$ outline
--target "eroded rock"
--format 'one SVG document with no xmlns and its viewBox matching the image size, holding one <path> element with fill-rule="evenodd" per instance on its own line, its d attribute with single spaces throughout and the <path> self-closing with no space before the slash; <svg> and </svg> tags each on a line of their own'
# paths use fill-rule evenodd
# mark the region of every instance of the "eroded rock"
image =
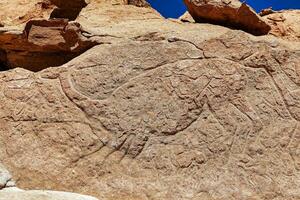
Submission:
<svg viewBox="0 0 300 200">
<path fill-rule="evenodd" d="M 148 7 L 151 5 L 145 0 L 128 0 L 128 4 L 130 5 L 134 5 L 140 7 Z"/>
<path fill-rule="evenodd" d="M 270 34 L 274 35 L 274 36 L 293 41 L 300 41 L 300 11 L 298 10 L 285 10 L 287 11 L 282 11 L 271 13 L 268 14 L 263 17 L 272 28 L 270 32 Z"/>
<path fill-rule="evenodd" d="M 19 187 L 31 189 L 36 188 L 76 192 L 93 195 L 102 200 L 122 199 L 139 200 L 174 200 L 259 199 L 274 200 L 299 199 L 300 157 L 299 150 L 300 92 L 299 67 L 300 44 L 272 36 L 256 37 L 245 32 L 205 23 L 183 23 L 164 19 L 151 8 L 128 5 L 128 1 L 118 0 L 92 0 L 81 11 L 76 19 L 90 34 L 79 31 L 75 22 L 53 21 L 50 27 L 43 25 L 49 21 L 40 20 L 27 24 L 24 33 L 11 29 L 1 34 L 3 41 L 18 41 L 14 46 L 20 48 L 29 42 L 35 56 L 41 50 L 48 52 L 68 52 L 74 45 L 74 41 L 61 36 L 66 34 L 67 26 L 71 26 L 71 38 L 94 37 L 102 43 L 93 47 L 61 66 L 45 69 L 36 73 L 18 68 L 0 73 L 0 158 L 13 173 Z M 41 198 L 41 194 L 51 198 L 49 194 L 19 191 L 16 197 L 28 195 L 32 198 Z M 1 61 L 7 63 L 6 51 L 1 51 Z M 3 42 L 8 50 L 11 44 Z"/>
<path fill-rule="evenodd" d="M 53 19 L 51 20 L 30 20 L 26 25 L 23 32 L 16 32 L 8 30 L 3 30 L 0 33 L 0 49 L 2 53 L 0 53 L 0 62 L 7 68 L 12 68 L 21 67 L 33 71 L 38 71 L 50 67 L 60 66 L 98 43 L 90 40 L 83 35 L 80 24 L 73 22 L 69 22 L 65 19 Z"/>
<path fill-rule="evenodd" d="M 196 22 L 200 22 L 217 24 L 238 29 L 251 33 L 255 35 L 263 35 L 268 34 L 271 28 L 263 19 L 259 17 L 255 11 L 245 3 L 242 3 L 238 0 L 231 0 L 233 1 L 225 0 L 184 0 L 185 4 L 186 4 L 191 15 L 192 15 Z"/>
</svg>

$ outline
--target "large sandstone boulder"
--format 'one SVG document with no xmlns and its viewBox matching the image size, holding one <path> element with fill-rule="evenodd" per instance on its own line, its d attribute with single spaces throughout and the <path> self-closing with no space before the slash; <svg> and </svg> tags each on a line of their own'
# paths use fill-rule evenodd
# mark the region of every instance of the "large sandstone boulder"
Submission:
<svg viewBox="0 0 300 200">
<path fill-rule="evenodd" d="M 33 72 L 25 63 L 38 53 L 25 57 L 18 67 L 0 73 L 0 159 L 10 170 L 19 187 L 27 189 L 41 189 L 67 191 L 92 195 L 102 200 L 124 199 L 129 200 L 174 200 L 234 200 L 238 199 L 295 200 L 300 199 L 300 153 L 299 149 L 300 137 L 300 80 L 299 71 L 300 43 L 295 40 L 269 35 L 257 37 L 241 31 L 206 23 L 183 23 L 162 18 L 156 11 L 148 7 L 138 7 L 121 0 L 91 0 L 80 12 L 74 22 L 66 22 L 67 26 L 74 25 L 76 39 L 84 37 L 86 41 L 98 42 L 86 50 L 80 52 L 66 64 Z M 27 25 L 24 32 L 10 28 L 9 32 L 29 35 L 38 50 L 52 51 L 62 56 L 66 56 L 65 50 L 73 49 L 73 42 L 64 42 L 57 32 L 65 34 L 60 27 L 51 28 L 39 27 L 40 19 L 36 25 Z M 0 53 L 0 58 L 9 52 L 9 42 L 20 41 L 18 37 L 6 43 L 3 32 Z M 15 194 L 39 199 L 45 192 L 28 192 L 20 191 Z M 1 190 L 0 198 L 12 199 L 11 195 Z M 56 40 L 51 40 L 47 35 L 55 35 Z M 19 49 L 24 45 L 15 44 Z M 79 21 L 82 27 L 76 28 Z M 39 30 L 45 30 L 41 36 Z"/>
<path fill-rule="evenodd" d="M 269 25 L 250 7 L 246 3 L 242 3 L 238 0 L 184 0 L 185 4 L 186 4 L 191 15 L 192 15 L 196 22 L 202 22 L 218 24 L 239 29 L 246 31 L 255 35 L 264 35 L 268 33 L 271 29 Z"/>
<path fill-rule="evenodd" d="M 32 19 L 41 18 L 45 19 L 54 18 L 63 18 L 71 20 L 75 20 L 78 16 L 82 9 L 88 5 L 92 5 L 87 8 L 87 11 L 91 9 L 100 11 L 99 5 L 101 5 L 102 12 L 106 10 L 113 10 L 112 7 L 114 7 L 119 10 L 114 10 L 114 12 L 105 12 L 101 15 L 108 17 L 113 14 L 118 17 L 117 13 L 121 14 L 120 18 L 126 16 L 121 13 L 129 9 L 126 13 L 132 15 L 137 14 L 141 15 L 146 13 L 147 10 L 149 15 L 150 14 L 149 10 L 153 10 L 150 12 L 154 12 L 154 10 L 150 8 L 148 3 L 144 0 L 0 0 L 0 7 L 1 11 L 0 16 L 0 26 L 22 26 L 27 22 Z M 142 7 L 148 7 L 146 8 L 142 8 L 145 12 L 139 12 L 134 8 L 135 6 Z M 130 5 L 132 6 L 126 6 L 127 8 L 123 10 L 117 7 L 123 6 Z M 96 13 L 99 15 L 102 13 Z"/>
</svg>

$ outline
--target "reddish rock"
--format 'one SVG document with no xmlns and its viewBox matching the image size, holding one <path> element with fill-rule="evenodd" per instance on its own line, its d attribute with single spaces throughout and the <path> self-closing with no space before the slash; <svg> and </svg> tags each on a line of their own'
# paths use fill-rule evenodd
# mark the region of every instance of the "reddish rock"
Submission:
<svg viewBox="0 0 300 200">
<path fill-rule="evenodd" d="M 34 71 L 38 71 L 47 67 L 60 66 L 98 43 L 90 41 L 90 40 L 82 35 L 81 26 L 75 22 L 69 22 L 65 19 L 56 19 L 54 20 L 32 20 L 27 23 L 23 32 L 17 32 L 9 31 L 0 33 L 0 51 L 2 48 L 2 53 L 0 53 L 0 62 L 8 68 L 13 68 L 20 67 Z"/>
<path fill-rule="evenodd" d="M 200 22 L 217 24 L 238 29 L 251 33 L 255 35 L 264 35 L 268 33 L 271 29 L 269 25 L 263 21 L 263 19 L 259 16 L 257 14 L 253 9 L 246 4 L 236 0 L 228 1 L 230 0 L 184 0 L 185 4 L 186 4 L 191 15 L 192 15 L 196 22 Z"/>
</svg>

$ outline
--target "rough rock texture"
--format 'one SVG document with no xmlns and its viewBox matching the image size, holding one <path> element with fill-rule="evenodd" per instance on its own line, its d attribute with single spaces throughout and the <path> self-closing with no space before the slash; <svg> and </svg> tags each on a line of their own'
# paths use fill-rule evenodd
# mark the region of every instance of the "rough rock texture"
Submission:
<svg viewBox="0 0 300 200">
<path fill-rule="evenodd" d="M 54 5 L 51 5 L 48 1 L 36 0 L 1 0 L 0 3 L 1 12 L 0 13 L 0 23 L 1 23 L 5 26 L 20 26 L 25 23 L 29 20 L 35 18 L 48 18 L 54 8 Z"/>
<path fill-rule="evenodd" d="M 92 41 L 83 35 L 83 33 L 79 24 L 75 22 L 69 22 L 64 19 L 54 19 L 52 20 L 31 20 L 27 22 L 24 31 L 20 32 L 9 29 L 0 29 L 0 55 L 0 61 L 4 67 L 0 67 L 1 68 L 13 68 L 20 67 L 28 69 L 32 71 L 38 71 L 52 66 L 60 66 L 98 43 L 96 41 Z"/>
<path fill-rule="evenodd" d="M 0 28 L 0 70 L 2 71 L 11 68 L 21 67 L 34 71 L 38 71 L 50 67 L 60 66 L 92 47 L 103 42 L 98 40 L 86 30 L 81 28 L 80 22 L 91 28 L 93 24 L 89 23 L 95 21 L 94 24 L 112 24 L 129 20 L 156 19 L 161 19 L 163 18 L 144 1 L 129 1 L 117 0 L 112 2 L 106 1 L 91 0 L 89 4 L 84 0 L 72 0 L 62 1 L 63 0 L 40 1 L 15 0 L 12 1 L 0 3 L 1 10 L 5 10 L 0 16 L 0 22 L 2 21 L 4 27 Z M 77 23 L 68 20 L 74 20 L 78 17 Z M 11 16 L 12 13 L 17 13 L 18 15 Z M 144 7 L 139 8 L 135 6 Z"/>
<path fill-rule="evenodd" d="M 298 10 L 283 10 L 285 11 L 276 12 L 265 15 L 264 18 L 267 22 L 267 23 L 271 25 L 272 29 L 269 33 L 278 37 L 281 37 L 288 40 L 295 41 L 300 41 L 300 11 Z"/>
<path fill-rule="evenodd" d="M 45 69 L 36 73 L 20 68 L 0 72 L 0 160 L 11 171 L 19 187 L 30 189 L 61 190 L 93 195 L 102 200 L 124 199 L 129 200 L 199 200 L 241 199 L 288 200 L 298 200 L 300 196 L 300 92 L 300 43 L 271 35 L 257 37 L 243 32 L 212 24 L 183 23 L 164 19 L 151 8 L 134 6 L 120 1 L 92 1 L 81 11 L 76 19 L 98 44 L 60 67 Z"/>
<path fill-rule="evenodd" d="M 202 22 L 218 24 L 239 29 L 246 31 L 255 35 L 263 35 L 267 34 L 270 30 L 270 26 L 266 23 L 264 21 L 253 9 L 246 4 L 242 3 L 238 0 L 183 0 L 187 6 L 190 13 L 197 22 Z"/>
<path fill-rule="evenodd" d="M 105 6 L 102 5 L 110 6 L 127 5 L 132 5 L 140 7 L 149 7 L 149 4 L 144 0 L 1 0 L 0 5 L 1 10 L 0 17 L 0 23 L 4 26 L 19 26 L 25 23 L 30 19 L 41 18 L 47 19 L 52 18 L 66 18 L 70 20 L 75 20 L 82 9 L 86 7 L 89 3 L 90 5 L 101 4 L 103 9 Z"/>
<path fill-rule="evenodd" d="M 130 5 L 134 5 L 140 7 L 149 7 L 150 6 L 148 2 L 145 0 L 128 0 L 128 4 Z"/>
</svg>

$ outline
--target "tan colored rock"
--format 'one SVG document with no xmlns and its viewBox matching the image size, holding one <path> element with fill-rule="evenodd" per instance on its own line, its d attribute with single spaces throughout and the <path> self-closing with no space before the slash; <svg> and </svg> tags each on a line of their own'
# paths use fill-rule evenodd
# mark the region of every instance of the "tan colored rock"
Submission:
<svg viewBox="0 0 300 200">
<path fill-rule="evenodd" d="M 50 2 L 41 0 L 1 0 L 0 3 L 0 7 L 1 11 L 0 16 L 0 22 L 2 22 L 4 26 L 19 26 L 34 18 L 48 18 L 50 15 L 54 7 L 52 6 Z"/>
<path fill-rule="evenodd" d="M 255 35 L 264 35 L 268 33 L 271 29 L 269 25 L 265 23 L 263 19 L 259 17 L 255 11 L 249 6 L 245 3 L 242 3 L 238 0 L 184 0 L 184 1 L 188 8 L 190 14 L 192 15 L 196 22 L 203 22 L 217 24 L 235 28 L 251 33 Z"/>
<path fill-rule="evenodd" d="M 257 37 L 244 32 L 210 24 L 186 23 L 164 19 L 151 8 L 134 6 L 120 0 L 112 1 L 93 0 L 81 10 L 75 24 L 81 23 L 85 31 L 80 31 L 82 35 L 99 44 L 78 55 L 64 65 L 35 72 L 19 68 L 0 73 L 0 159 L 11 171 L 18 185 L 23 188 L 68 191 L 92 195 L 102 200 L 122 199 L 131 200 L 196 200 L 237 199 L 296 200 L 300 199 L 300 156 L 299 152 L 300 88 L 299 66 L 300 43 L 268 35 Z M 61 36 L 54 40 L 45 38 L 40 40 L 39 29 L 27 34 L 39 48 L 55 52 L 70 48 L 69 43 L 61 43 Z M 7 45 L 0 53 L 0 60 L 6 58 Z M 45 28 L 43 36 L 59 30 Z M 21 192 L 16 195 L 41 195 L 33 192 Z"/>
<path fill-rule="evenodd" d="M 300 11 L 298 10 L 285 10 L 287 11 L 282 11 L 269 14 L 265 16 L 264 17 L 264 18 L 272 28 L 270 32 L 270 34 L 274 35 L 274 36 L 283 38 L 288 40 L 295 41 L 300 41 Z"/>
<path fill-rule="evenodd" d="M 135 1 L 127 2 L 122 1 L 124 0 L 119 0 L 115 2 L 111 1 L 91 0 L 89 4 L 81 11 L 76 21 L 77 21 L 85 26 L 92 28 L 97 27 L 97 28 L 101 27 L 102 28 L 109 25 L 113 25 L 118 24 L 123 22 L 127 23 L 127 24 L 131 22 L 135 24 L 140 21 L 145 20 L 157 20 L 162 19 L 161 15 L 151 7 L 139 7 L 132 5 Z"/>
<path fill-rule="evenodd" d="M 179 17 L 179 20 L 183 22 L 193 22 L 191 23 L 195 22 L 195 21 L 188 11 L 186 11 L 183 15 Z"/>
<path fill-rule="evenodd" d="M 299 52 L 293 50 L 277 41 L 269 42 L 257 42 L 255 38 L 238 31 L 234 31 L 206 41 L 191 42 L 188 38 L 170 37 L 166 40 L 138 40 L 97 46 L 60 68 L 51 69 L 35 74 L 20 69 L 4 73 L 1 79 L 1 87 L 5 88 L 5 96 L 1 97 L 3 115 L 1 141 L 5 141 L 7 154 L 2 154 L 1 159 L 6 161 L 15 174 L 20 186 L 32 188 L 39 187 L 60 190 L 69 190 L 96 195 L 99 199 L 147 199 L 149 196 L 154 199 L 180 199 L 199 198 L 214 199 L 218 198 L 233 199 L 259 198 L 272 199 L 276 197 L 284 199 L 298 199 L 299 157 L 297 152 L 299 115 L 297 87 L 298 79 L 296 66 L 299 65 Z M 284 77 L 295 89 L 289 89 L 281 80 Z M 272 182 L 261 176 L 273 178 Z M 36 179 L 31 179 L 32 174 Z"/>
<path fill-rule="evenodd" d="M 260 11 L 259 14 L 261 17 L 271 14 L 275 13 L 276 11 L 273 10 L 272 7 L 271 8 L 267 8 Z"/>
<path fill-rule="evenodd" d="M 52 66 L 58 66 L 63 64 L 90 48 L 98 43 L 97 42 L 91 41 L 83 35 L 80 24 L 62 19 L 55 19 L 51 20 L 30 20 L 26 25 L 23 32 L 16 32 L 3 29 L 0 33 L 0 50 L 2 49 L 3 53 L 0 53 L 0 59 L 7 68 L 13 68 L 20 67 L 28 69 L 32 71 L 37 71 Z"/>
</svg>

